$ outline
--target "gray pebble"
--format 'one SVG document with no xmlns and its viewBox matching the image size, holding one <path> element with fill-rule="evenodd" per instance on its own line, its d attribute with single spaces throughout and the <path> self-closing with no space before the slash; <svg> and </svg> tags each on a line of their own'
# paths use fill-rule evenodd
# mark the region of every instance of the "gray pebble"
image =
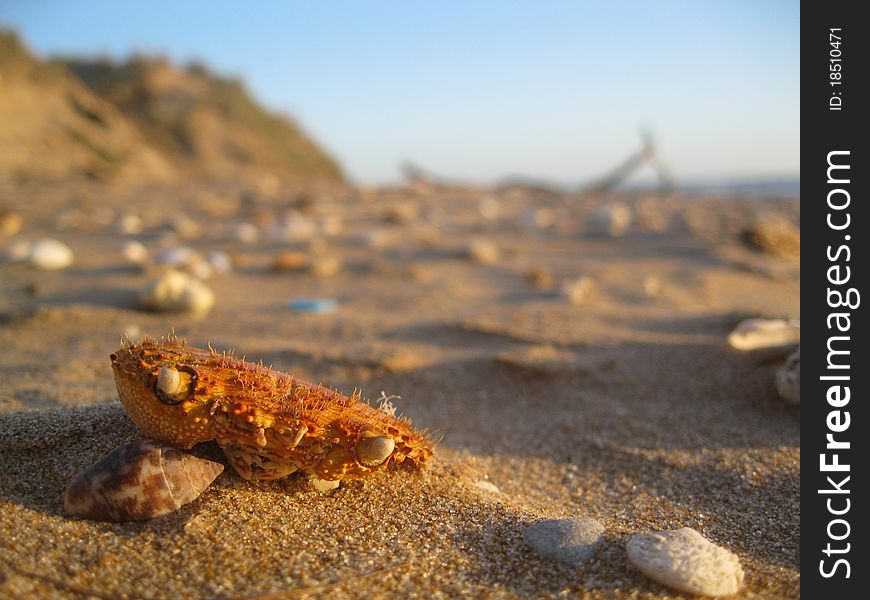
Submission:
<svg viewBox="0 0 870 600">
<path fill-rule="evenodd" d="M 596 545 L 606 529 L 597 520 L 586 518 L 571 518 L 569 519 L 554 519 L 539 521 L 525 528 L 523 532 L 523 539 L 540 554 L 548 558 L 570 565 L 579 565 L 589 560 L 594 556 Z"/>
</svg>

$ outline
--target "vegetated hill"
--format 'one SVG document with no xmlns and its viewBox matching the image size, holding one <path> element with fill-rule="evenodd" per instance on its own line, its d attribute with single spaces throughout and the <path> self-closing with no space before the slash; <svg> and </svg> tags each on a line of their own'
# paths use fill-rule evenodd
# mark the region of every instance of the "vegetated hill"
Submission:
<svg viewBox="0 0 870 600">
<path fill-rule="evenodd" d="M 33 57 L 14 33 L 0 29 L 0 178 L 18 181 L 33 179 L 67 179 L 80 176 L 106 180 L 120 178 L 129 181 L 163 182 L 174 178 L 177 170 L 161 153 L 152 148 L 138 129 L 111 104 L 95 95 L 61 65 L 43 63 Z"/>
<path fill-rule="evenodd" d="M 202 65 L 193 64 L 184 69 L 176 68 L 164 59 L 135 57 L 120 64 L 106 60 L 67 60 L 63 63 L 98 95 L 113 104 L 135 123 L 151 143 L 166 155 L 188 175 L 220 179 L 276 179 L 295 182 L 329 181 L 340 182 L 344 178 L 337 163 L 316 145 L 289 119 L 266 111 L 252 99 L 240 81 L 215 75 Z"/>
</svg>

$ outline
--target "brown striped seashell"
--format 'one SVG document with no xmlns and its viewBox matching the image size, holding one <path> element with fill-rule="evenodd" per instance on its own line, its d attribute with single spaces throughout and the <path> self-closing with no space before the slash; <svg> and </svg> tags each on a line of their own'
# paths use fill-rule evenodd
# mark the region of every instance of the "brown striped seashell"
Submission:
<svg viewBox="0 0 870 600">
<path fill-rule="evenodd" d="M 94 520 L 117 521 L 146 520 L 171 513 L 197 498 L 223 470 L 223 464 L 189 455 L 173 448 L 159 446 L 147 439 L 117 448 L 75 476 L 66 489 L 64 499 L 64 509 L 67 514 Z"/>
</svg>

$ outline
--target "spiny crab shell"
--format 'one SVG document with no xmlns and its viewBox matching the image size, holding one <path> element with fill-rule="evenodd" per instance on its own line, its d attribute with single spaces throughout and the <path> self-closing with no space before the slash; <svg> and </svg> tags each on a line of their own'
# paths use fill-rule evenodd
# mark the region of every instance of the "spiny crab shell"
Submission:
<svg viewBox="0 0 870 600">
<path fill-rule="evenodd" d="M 159 341 L 147 339 L 137 344 L 125 344 L 111 358 L 117 389 L 123 406 L 145 436 L 162 443 L 186 449 L 200 442 L 216 440 L 237 472 L 245 479 L 278 479 L 299 470 L 306 473 L 317 489 L 334 488 L 341 479 L 363 477 L 377 470 L 396 465 L 418 467 L 431 458 L 434 443 L 427 433 L 414 430 L 408 417 L 399 417 L 361 401 L 359 395 L 346 396 L 325 387 L 305 382 L 286 374 L 214 351 L 195 348 L 172 337 Z"/>
</svg>

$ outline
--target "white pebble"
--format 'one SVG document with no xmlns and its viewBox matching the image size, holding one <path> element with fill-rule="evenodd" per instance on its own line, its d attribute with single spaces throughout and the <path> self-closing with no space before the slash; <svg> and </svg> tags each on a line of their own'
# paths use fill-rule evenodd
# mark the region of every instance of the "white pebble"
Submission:
<svg viewBox="0 0 870 600">
<path fill-rule="evenodd" d="M 54 239 L 46 238 L 35 243 L 30 249 L 28 260 L 31 267 L 42 270 L 59 270 L 67 267 L 73 262 L 73 252 L 68 246 Z"/>
<path fill-rule="evenodd" d="M 188 312 L 198 316 L 203 316 L 210 311 L 215 301 L 214 292 L 202 282 L 188 274 L 176 271 L 168 271 L 150 282 L 140 296 L 139 302 L 145 309 L 164 312 Z"/>
<path fill-rule="evenodd" d="M 144 222 L 140 216 L 132 213 L 121 215 L 116 222 L 116 227 L 119 233 L 123 235 L 135 235 L 141 233 L 144 228 Z"/>
<path fill-rule="evenodd" d="M 147 261 L 149 256 L 147 248 L 141 243 L 137 241 L 131 240 L 123 243 L 120 250 L 121 255 L 130 263 L 141 264 Z"/>
<path fill-rule="evenodd" d="M 475 486 L 479 489 L 491 493 L 500 494 L 501 490 L 494 484 L 489 481 L 483 480 L 479 480 L 475 482 Z"/>
<path fill-rule="evenodd" d="M 788 357 L 785 363 L 776 371 L 775 382 L 779 394 L 788 404 L 800 405 L 800 346 L 796 351 Z"/>
<path fill-rule="evenodd" d="M 260 233 L 258 227 L 251 223 L 245 222 L 230 224 L 227 229 L 227 234 L 229 238 L 245 243 L 250 244 L 254 243 L 259 240 Z"/>
<path fill-rule="evenodd" d="M 728 344 L 735 349 L 745 351 L 780 347 L 798 344 L 800 340 L 800 327 L 798 322 L 779 319 L 767 319 L 753 318 L 742 321 L 732 332 L 728 337 Z"/>
<path fill-rule="evenodd" d="M 548 558 L 570 565 L 579 565 L 591 559 L 594 555 L 597 544 L 605 530 L 601 523 L 593 519 L 583 518 L 572 518 L 570 519 L 559 519 L 543 520 L 526 527 L 523 531 L 523 539 L 540 554 Z"/>
<path fill-rule="evenodd" d="M 317 478 L 313 476 L 309 478 L 309 484 L 317 491 L 321 493 L 328 493 L 338 488 L 340 483 L 338 480 L 326 480 Z"/>
<path fill-rule="evenodd" d="M 632 536 L 627 545 L 627 551 L 630 562 L 639 570 L 652 579 L 670 588 L 687 593 L 711 596 L 731 595 L 739 591 L 743 583 L 743 573 L 738 557 L 731 552 L 707 540 L 695 530 L 688 527 L 675 530 Z"/>
</svg>

